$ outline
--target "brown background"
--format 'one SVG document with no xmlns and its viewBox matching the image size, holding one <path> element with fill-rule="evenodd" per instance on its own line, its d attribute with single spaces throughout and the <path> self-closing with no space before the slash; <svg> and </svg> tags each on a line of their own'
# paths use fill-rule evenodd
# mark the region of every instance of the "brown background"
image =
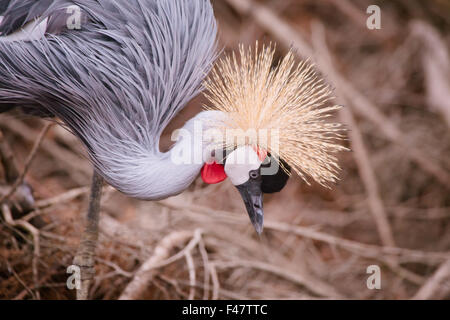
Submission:
<svg viewBox="0 0 450 320">
<path fill-rule="evenodd" d="M 229 182 L 214 186 L 205 186 L 199 178 L 182 196 L 157 203 L 135 201 L 107 188 L 102 203 L 101 233 L 96 281 L 90 295 L 96 299 L 117 299 L 145 262 L 154 257 L 158 245 L 168 257 L 174 255 L 193 241 L 175 262 L 154 269 L 144 291 L 137 294 L 139 298 L 163 299 L 198 298 L 245 299 L 296 299 L 327 298 L 371 299 L 450 298 L 450 50 L 450 1 L 298 0 L 214 0 L 220 32 L 220 45 L 226 51 L 235 50 L 240 42 L 251 46 L 257 39 L 265 43 L 276 42 L 280 58 L 292 45 L 300 58 L 310 57 L 336 90 L 337 101 L 346 107 L 336 116 L 348 126 L 351 152 L 340 154 L 341 180 L 331 191 L 316 185 L 308 186 L 297 177 L 292 177 L 282 193 L 265 198 L 266 229 L 260 238 L 255 234 L 238 193 Z M 0 299 L 73 299 L 75 294 L 66 288 L 66 270 L 75 252 L 83 226 L 91 168 L 78 141 L 59 127 L 53 127 L 44 139 L 25 179 L 33 188 L 37 208 L 30 214 L 39 216 L 39 257 L 34 256 L 37 244 L 24 228 L 13 228 L 2 220 L 0 224 Z M 7 114 L 0 117 L 0 128 L 22 168 L 44 122 L 17 114 Z M 366 9 L 371 3 L 381 6 L 382 30 L 368 30 Z M 167 131 L 180 126 L 197 112 L 206 101 L 199 97 L 185 109 Z M 368 290 L 366 268 L 371 265 L 381 266 L 382 290 Z M 162 145 L 168 146 L 167 135 Z"/>
</svg>

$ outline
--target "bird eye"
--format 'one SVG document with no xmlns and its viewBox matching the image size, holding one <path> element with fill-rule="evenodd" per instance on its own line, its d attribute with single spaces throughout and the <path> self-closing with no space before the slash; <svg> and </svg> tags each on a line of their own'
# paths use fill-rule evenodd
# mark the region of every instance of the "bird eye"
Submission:
<svg viewBox="0 0 450 320">
<path fill-rule="evenodd" d="M 259 171 L 255 170 L 254 171 L 250 171 L 250 178 L 255 179 L 257 179 L 258 178 L 260 174 L 259 175 Z"/>
</svg>

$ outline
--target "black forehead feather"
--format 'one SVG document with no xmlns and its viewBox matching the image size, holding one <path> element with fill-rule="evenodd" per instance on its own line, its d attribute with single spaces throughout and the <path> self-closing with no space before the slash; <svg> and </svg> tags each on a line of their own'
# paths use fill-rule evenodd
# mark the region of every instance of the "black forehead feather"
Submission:
<svg viewBox="0 0 450 320">
<path fill-rule="evenodd" d="M 280 166 L 277 173 L 274 175 L 263 175 L 262 178 L 263 179 L 261 188 L 263 193 L 274 193 L 279 192 L 286 186 L 289 176 L 281 166 Z M 291 167 L 284 161 L 281 158 L 280 161 L 284 167 L 288 172 L 291 172 Z M 273 161 L 277 161 L 270 155 L 268 155 L 270 158 L 270 163 Z M 264 163 L 263 166 L 267 166 Z"/>
</svg>

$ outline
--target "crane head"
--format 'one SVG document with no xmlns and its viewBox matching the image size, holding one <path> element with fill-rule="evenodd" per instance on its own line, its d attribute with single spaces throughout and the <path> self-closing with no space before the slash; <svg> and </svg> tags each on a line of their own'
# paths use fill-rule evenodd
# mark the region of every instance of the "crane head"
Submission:
<svg viewBox="0 0 450 320">
<path fill-rule="evenodd" d="M 214 162 L 203 167 L 202 174 L 203 180 L 208 183 L 217 183 L 229 178 L 231 182 L 237 189 L 243 200 L 250 219 L 256 231 L 260 234 L 263 230 L 264 215 L 263 204 L 263 193 L 272 193 L 281 191 L 287 183 L 289 176 L 286 172 L 291 169 L 286 165 L 288 170 L 285 171 L 280 168 L 277 172 L 269 175 L 265 175 L 264 167 L 267 166 L 265 159 L 271 156 L 266 153 L 249 146 L 240 146 L 230 153 L 224 161 L 224 165 Z"/>
<path fill-rule="evenodd" d="M 263 199 L 262 184 L 261 167 L 263 160 L 252 147 L 247 146 L 239 147 L 230 154 L 226 159 L 224 170 L 229 179 L 238 190 L 244 202 L 250 219 L 255 229 L 259 233 L 261 233 L 263 229 Z"/>
<path fill-rule="evenodd" d="M 291 169 L 309 185 L 311 179 L 329 189 L 331 184 L 337 182 L 340 169 L 336 153 L 349 150 L 340 143 L 346 137 L 346 129 L 341 123 L 331 121 L 331 115 L 342 107 L 332 102 L 334 97 L 332 88 L 315 70 L 314 65 L 307 61 L 296 62 L 295 53 L 292 49 L 285 57 L 278 61 L 275 57 L 276 47 L 272 45 L 259 47 L 257 42 L 255 47 L 240 46 L 239 55 L 229 55 L 219 61 L 204 84 L 210 104 L 206 109 L 222 112 L 226 121 L 220 126 L 220 130 L 235 134 L 230 141 L 228 134 L 224 134 L 221 141 L 216 141 L 217 145 L 232 148 L 239 145 L 234 151 L 235 155 L 246 154 L 248 163 L 234 162 L 233 153 L 228 156 L 223 170 L 218 163 L 211 172 L 218 171 L 211 181 L 220 181 L 228 176 L 241 194 L 252 222 L 258 232 L 262 231 L 263 218 L 262 197 L 263 193 L 279 192 L 285 185 Z M 275 173 L 268 173 L 265 164 L 252 147 L 243 146 L 241 141 L 256 144 L 269 152 L 267 158 L 281 165 L 282 169 Z"/>
</svg>

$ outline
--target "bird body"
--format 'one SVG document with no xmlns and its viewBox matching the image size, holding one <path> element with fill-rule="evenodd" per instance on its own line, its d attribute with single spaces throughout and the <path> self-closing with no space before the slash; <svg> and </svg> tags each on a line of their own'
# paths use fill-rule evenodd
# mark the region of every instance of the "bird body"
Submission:
<svg viewBox="0 0 450 320">
<path fill-rule="evenodd" d="M 98 174 L 114 187 L 129 196 L 145 200 L 158 200 L 179 194 L 189 186 L 200 173 L 205 183 L 218 183 L 229 177 L 241 195 L 253 224 L 259 233 L 263 229 L 263 193 L 279 192 L 286 184 L 291 169 L 306 180 L 308 176 L 323 185 L 336 181 L 339 168 L 334 153 L 345 149 L 336 142 L 341 138 L 342 126 L 324 121 L 338 106 L 328 105 L 332 92 L 314 72 L 312 66 L 305 62 L 296 66 L 291 52 L 274 69 L 274 47 L 264 47 L 261 51 L 241 48 L 240 61 L 233 55 L 219 62 L 211 77 L 204 82 L 211 104 L 184 125 L 171 149 L 165 153 L 159 150 L 160 136 L 170 121 L 193 97 L 200 93 L 204 79 L 213 66 L 216 56 L 216 24 L 210 0 L 139 0 L 121 1 L 99 0 L 72 1 L 64 0 L 0 0 L 0 8 L 7 7 L 0 25 L 0 113 L 19 106 L 29 113 L 54 116 L 82 141 Z M 258 134 L 278 132 L 278 139 L 261 140 Z M 228 132 L 240 129 L 239 143 Z M 280 164 L 282 170 L 268 171 L 273 163 Z M 258 131 L 257 137 L 247 137 L 248 130 Z"/>
<path fill-rule="evenodd" d="M 65 21 L 58 27 L 52 27 L 60 31 L 58 35 L 49 34 L 37 41 L 0 41 L 0 109 L 15 105 L 38 112 L 44 111 L 58 117 L 71 131 L 83 141 L 96 168 L 107 182 L 129 196 L 147 200 L 160 199 L 180 192 L 186 188 L 198 174 L 201 168 L 200 164 L 178 166 L 167 160 L 171 155 L 159 152 L 159 139 L 162 132 L 170 121 L 201 89 L 201 83 L 216 57 L 216 25 L 211 5 L 208 0 L 137 0 L 124 2 L 104 1 L 29 1 L 28 13 L 37 12 L 40 16 L 35 18 L 52 20 L 52 15 L 75 3 L 89 19 L 80 30 L 65 30 Z M 8 27 L 17 23 L 7 10 L 0 32 L 8 37 L 12 30 Z M 45 21 L 36 20 L 41 29 Z"/>
</svg>

